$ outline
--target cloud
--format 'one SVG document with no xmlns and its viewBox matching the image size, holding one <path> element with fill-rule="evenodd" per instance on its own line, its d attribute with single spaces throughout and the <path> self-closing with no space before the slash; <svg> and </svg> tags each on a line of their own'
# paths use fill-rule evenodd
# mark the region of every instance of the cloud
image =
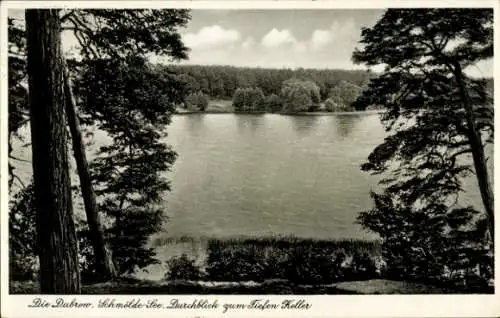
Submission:
<svg viewBox="0 0 500 318">
<path fill-rule="evenodd" d="M 342 22 L 335 21 L 332 23 L 331 30 L 335 38 L 348 39 L 354 40 L 358 38 L 360 33 L 360 29 L 356 26 L 353 19 L 351 18 L 350 18 Z"/>
<path fill-rule="evenodd" d="M 262 38 L 260 42 L 261 46 L 268 48 L 277 48 L 286 45 L 292 45 L 286 47 L 292 49 L 293 52 L 300 54 L 315 52 L 324 50 L 334 43 L 348 47 L 358 38 L 359 29 L 356 27 L 353 18 L 341 21 L 333 21 L 329 28 L 325 29 L 317 29 L 312 31 L 310 38 L 303 41 L 297 40 L 292 32 L 288 29 L 281 29 L 273 28 L 266 34 Z M 249 41 L 244 47 L 249 47 L 250 43 Z"/>
<path fill-rule="evenodd" d="M 281 31 L 275 28 L 274 28 L 264 36 L 261 41 L 261 45 L 262 45 L 269 48 L 276 47 L 280 46 L 284 44 L 292 44 L 297 42 L 295 38 L 291 32 L 287 29 L 281 30 Z"/>
<path fill-rule="evenodd" d="M 313 50 L 318 50 L 332 42 L 333 36 L 332 32 L 328 30 L 314 30 L 311 37 L 311 46 Z"/>
<path fill-rule="evenodd" d="M 186 45 L 191 48 L 203 48 L 219 46 L 225 45 L 232 44 L 240 40 L 240 34 L 237 30 L 233 29 L 225 29 L 218 25 L 214 25 L 212 26 L 204 27 L 196 33 L 189 33 L 183 36 L 183 40 Z"/>
<path fill-rule="evenodd" d="M 348 19 L 342 22 L 336 21 L 333 22 L 328 30 L 317 29 L 313 31 L 311 37 L 309 41 L 309 46 L 314 50 L 320 50 L 326 47 L 330 44 L 335 42 L 340 43 L 346 45 L 350 42 L 357 39 L 359 35 L 359 30 L 356 26 L 353 19 Z"/>
<path fill-rule="evenodd" d="M 262 26 L 264 29 L 248 31 L 244 26 L 241 30 L 239 25 L 224 25 L 219 22 L 213 22 L 209 24 L 205 24 L 205 28 L 188 31 L 189 35 L 183 38 L 192 49 L 189 55 L 190 59 L 182 63 L 189 64 L 219 64 L 252 67 L 258 66 L 263 67 L 287 67 L 361 69 L 363 65 L 353 65 L 351 58 L 352 52 L 359 39 L 360 29 L 354 20 L 347 16 L 336 19 L 331 19 L 318 27 L 307 29 L 305 35 L 293 26 L 273 24 Z"/>
<path fill-rule="evenodd" d="M 255 44 L 255 40 L 251 37 L 247 37 L 245 41 L 242 44 L 242 48 L 246 50 L 251 49 Z"/>
</svg>

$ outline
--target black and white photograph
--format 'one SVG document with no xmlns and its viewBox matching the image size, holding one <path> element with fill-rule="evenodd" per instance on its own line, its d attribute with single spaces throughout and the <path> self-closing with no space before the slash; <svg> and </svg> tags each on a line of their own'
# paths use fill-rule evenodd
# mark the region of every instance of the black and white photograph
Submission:
<svg viewBox="0 0 500 318">
<path fill-rule="evenodd" d="M 372 8 L 292 7 L 196 7 L 193 2 L 172 7 L 142 7 L 100 6 L 94 2 L 24 8 L 2 3 L 3 52 L 7 69 L 2 70 L 2 148 L 2 213 L 3 285 L 11 295 L 304 295 L 303 301 L 293 297 L 288 306 L 307 308 L 307 295 L 401 295 L 495 295 L 494 230 L 494 4 L 486 1 L 482 7 L 384 7 Z M 69 298 L 52 302 L 31 296 L 30 307 L 79 307 Z M 100 297 L 99 308 L 120 308 L 124 303 Z M 263 300 L 247 306 L 274 306 Z M 243 309 L 227 305 L 225 311 Z M 179 309 L 191 306 L 178 301 Z"/>
</svg>

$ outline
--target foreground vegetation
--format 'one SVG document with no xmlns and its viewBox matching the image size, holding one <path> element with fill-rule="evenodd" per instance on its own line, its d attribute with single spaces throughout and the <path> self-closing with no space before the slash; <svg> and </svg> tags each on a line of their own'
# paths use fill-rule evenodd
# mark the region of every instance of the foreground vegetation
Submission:
<svg viewBox="0 0 500 318">
<path fill-rule="evenodd" d="M 201 260 L 186 254 L 173 257 L 166 262 L 165 280 L 219 281 L 234 282 L 247 281 L 262 282 L 279 279 L 295 285 L 307 285 L 318 286 L 343 282 L 381 279 L 419 283 L 446 288 L 455 292 L 492 293 L 494 289 L 478 276 L 473 274 L 474 268 L 456 272 L 446 264 L 427 263 L 431 267 L 441 266 L 442 271 L 438 277 L 434 276 L 425 277 L 419 276 L 419 258 L 414 259 L 414 264 L 408 263 L 406 258 L 396 258 L 400 250 L 392 250 L 392 243 L 386 244 L 382 241 L 302 239 L 294 237 L 269 237 L 265 238 L 254 238 L 206 239 L 206 243 L 203 247 L 207 253 Z M 191 238 L 186 237 L 176 240 L 182 242 L 188 242 Z M 155 244 L 173 244 L 167 240 L 160 241 Z M 399 268 L 406 268 L 406 273 L 400 273 Z M 410 248 L 405 253 L 412 253 Z M 461 278 L 457 276 L 460 272 Z"/>
<path fill-rule="evenodd" d="M 124 276 L 105 283 L 88 281 L 83 281 L 82 294 L 264 294 L 408 294 L 459 293 L 463 291 L 414 282 L 409 282 L 384 279 L 385 265 L 381 259 L 381 246 L 379 241 L 301 239 L 294 237 L 264 237 L 260 238 L 242 237 L 225 239 L 185 237 L 158 239 L 152 245 L 172 245 L 180 243 L 203 243 L 207 253 L 201 262 L 186 253 L 167 260 L 164 280 L 155 281 Z M 9 291 L 13 294 L 34 294 L 39 292 L 39 285 L 31 280 L 24 281 L 11 281 Z"/>
<path fill-rule="evenodd" d="M 184 254 L 173 257 L 167 261 L 164 279 L 155 281 L 124 276 L 105 283 L 88 281 L 83 281 L 82 294 L 237 294 L 241 295 L 262 294 L 432 294 L 476 292 L 483 293 L 488 290 L 465 290 L 415 282 L 386 279 L 387 274 L 386 265 L 381 258 L 381 245 L 379 241 L 301 239 L 294 237 L 273 237 L 261 238 L 241 237 L 225 239 L 185 237 L 158 239 L 152 245 L 174 245 L 180 243 L 204 243 L 206 254 L 201 261 L 190 255 Z M 35 294 L 39 292 L 39 285 L 31 280 L 24 281 L 11 281 L 9 289 L 11 294 Z"/>
<path fill-rule="evenodd" d="M 269 238 L 252 238 L 208 239 L 205 244 L 206 252 L 206 258 L 200 264 L 196 264 L 196 260 L 185 254 L 173 258 L 166 263 L 168 268 L 165 278 L 173 280 L 178 279 L 216 281 L 253 281 L 260 282 L 271 279 L 281 279 L 300 284 L 327 284 L 340 281 L 359 280 L 379 277 L 381 264 L 379 257 L 381 253 L 379 243 L 375 241 L 347 240 L 329 240 L 301 239 L 293 237 L 271 237 Z"/>
</svg>

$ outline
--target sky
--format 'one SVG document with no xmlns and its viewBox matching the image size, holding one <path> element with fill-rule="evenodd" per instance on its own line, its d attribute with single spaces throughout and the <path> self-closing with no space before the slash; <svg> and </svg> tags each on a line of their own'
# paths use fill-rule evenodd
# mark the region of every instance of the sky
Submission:
<svg viewBox="0 0 500 318">
<path fill-rule="evenodd" d="M 301 9 L 199 10 L 191 10 L 192 19 L 186 27 L 179 30 L 186 46 L 190 48 L 189 59 L 183 64 L 224 65 L 272 68 L 299 68 L 358 69 L 365 66 L 352 64 L 351 56 L 360 39 L 361 28 L 373 26 L 383 14 L 384 10 L 352 9 Z M 493 76 L 493 61 L 489 60 L 471 68 L 466 72 L 474 76 Z M 77 44 L 76 39 L 68 32 L 62 36 L 63 45 L 67 50 Z M 16 16 L 22 18 L 24 14 L 22 10 L 9 10 L 9 16 Z M 163 59 L 154 59 L 153 62 L 163 62 Z"/>
<path fill-rule="evenodd" d="M 191 49 L 189 64 L 224 64 L 242 66 L 274 67 L 278 68 L 289 67 L 351 69 L 355 67 L 351 60 L 351 54 L 360 38 L 361 27 L 373 25 L 380 17 L 384 11 L 378 10 L 290 10 L 192 10 L 192 21 L 182 33 L 185 44 Z"/>
</svg>

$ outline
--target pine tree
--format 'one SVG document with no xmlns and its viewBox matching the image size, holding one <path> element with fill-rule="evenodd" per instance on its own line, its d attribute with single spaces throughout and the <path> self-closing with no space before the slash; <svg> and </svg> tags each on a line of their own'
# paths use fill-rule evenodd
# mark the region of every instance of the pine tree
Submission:
<svg viewBox="0 0 500 318">
<path fill-rule="evenodd" d="M 29 84 L 29 95 L 33 160 L 35 207 L 37 217 L 38 247 L 40 262 L 40 271 L 41 293 L 60 294 L 80 294 L 80 281 L 77 242 L 73 217 L 73 209 L 71 193 L 71 184 L 68 167 L 64 110 L 63 65 L 61 50 L 60 21 L 57 10 L 26 10 L 27 47 Z"/>
<path fill-rule="evenodd" d="M 71 9 L 58 11 L 62 26 L 61 30 L 71 30 L 80 44 L 78 57 L 88 61 L 100 59 L 111 56 L 115 59 L 123 61 L 133 55 L 144 56 L 150 53 L 166 56 L 175 59 L 186 58 L 187 48 L 182 44 L 178 31 L 178 27 L 185 25 L 190 18 L 188 10 L 92 10 Z M 86 242 L 91 241 L 94 248 L 91 256 L 95 261 L 97 268 L 92 269 L 93 278 L 100 277 L 104 279 L 112 277 L 112 261 L 105 244 L 99 224 L 99 216 L 95 208 L 92 185 L 84 180 L 93 181 L 94 177 L 85 170 L 85 151 L 83 141 L 78 135 L 79 127 L 78 120 L 83 121 L 87 124 L 92 124 L 96 118 L 91 118 L 81 111 L 82 98 L 76 94 L 73 102 L 71 87 L 67 76 L 66 86 L 67 114 L 73 113 L 77 116 L 69 116 L 75 154 L 81 179 L 81 188 L 87 214 L 88 223 L 90 231 L 84 231 L 80 232 L 83 245 L 83 250 L 87 251 Z M 15 25 L 13 20 L 9 18 L 9 65 L 9 77 L 16 80 L 9 81 L 9 118 L 13 119 L 9 124 L 9 146 L 18 128 L 23 125 L 27 117 L 23 111 L 23 87 L 19 84 L 25 75 L 24 50 L 24 31 Z M 69 60 L 72 77 L 78 77 L 85 63 Z M 24 200 L 27 196 L 18 196 L 20 201 L 10 210 L 17 214 L 30 204 Z M 11 186 L 14 179 L 20 180 L 14 173 L 10 164 Z M 173 94 L 173 99 L 177 98 L 177 92 L 168 91 Z M 10 160 L 17 160 L 11 156 Z M 153 218 L 150 222 L 156 222 Z"/>
<path fill-rule="evenodd" d="M 170 190 L 170 183 L 164 178 L 164 173 L 170 170 L 176 158 L 176 153 L 163 141 L 166 135 L 166 127 L 170 122 L 175 106 L 181 100 L 180 85 L 175 74 L 168 75 L 159 73 L 141 57 L 130 57 L 125 60 L 106 59 L 95 61 L 87 61 L 81 77 L 76 81 L 78 94 L 81 98 L 81 111 L 93 119 L 97 128 L 106 132 L 112 139 L 112 143 L 100 147 L 97 156 L 90 165 L 100 209 L 105 215 L 106 223 L 105 235 L 110 244 L 119 274 L 132 273 L 138 269 L 158 262 L 155 257 L 154 249 L 147 247 L 150 235 L 162 230 L 165 212 L 162 203 L 166 191 Z"/>
<path fill-rule="evenodd" d="M 356 102 L 357 106 L 382 105 L 388 110 L 381 116 L 389 135 L 370 155 L 363 169 L 383 176 L 384 193 L 374 194 L 375 209 L 361 214 L 360 219 L 364 226 L 380 234 L 385 240 L 386 252 L 392 255 L 391 260 L 395 266 L 402 266 L 400 273 L 404 275 L 430 275 L 428 266 L 435 266 L 432 276 L 443 277 L 445 272 L 457 273 L 461 271 L 471 275 L 475 266 L 484 267 L 480 275 L 484 282 L 492 276 L 491 258 L 494 229 L 493 200 L 485 155 L 486 144 L 493 142 L 493 103 L 484 79 L 475 79 L 466 75 L 464 70 L 479 61 L 493 57 L 493 11 L 489 9 L 419 9 L 395 10 L 387 11 L 376 25 L 362 30 L 361 48 L 353 54 L 355 61 L 369 65 L 385 64 L 385 71 L 372 81 Z M 462 178 L 475 172 L 483 202 L 484 212 L 480 213 L 471 207 L 463 207 L 456 204 L 457 198 L 462 189 Z M 414 251 L 412 263 L 401 256 L 409 250 Z M 423 258 L 422 264 L 427 268 L 415 269 L 414 263 L 417 258 Z M 490 237 L 484 237 L 489 231 Z"/>
</svg>

